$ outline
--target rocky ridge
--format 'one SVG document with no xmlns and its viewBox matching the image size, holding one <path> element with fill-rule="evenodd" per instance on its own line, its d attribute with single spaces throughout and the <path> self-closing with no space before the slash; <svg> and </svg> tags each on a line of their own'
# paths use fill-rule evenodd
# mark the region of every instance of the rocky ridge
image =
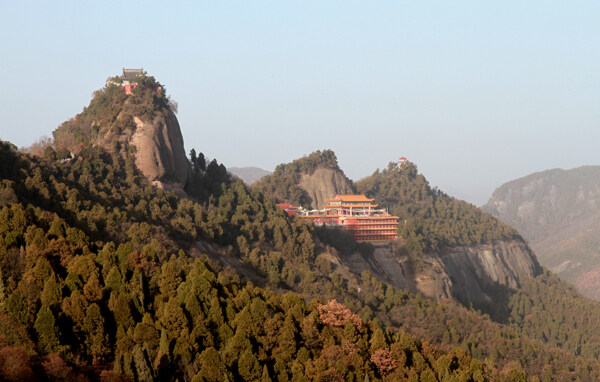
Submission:
<svg viewBox="0 0 600 382">
<path fill-rule="evenodd" d="M 443 236 L 438 240 L 440 244 L 434 247 L 425 247 L 421 253 L 407 248 L 407 237 L 401 236 L 399 240 L 387 245 L 373 247 L 371 252 L 364 254 L 357 250 L 342 254 L 333 251 L 325 258 L 337 267 L 337 271 L 351 281 L 349 274 L 359 275 L 364 271 L 369 271 L 382 281 L 402 289 L 420 293 L 438 301 L 455 298 L 465 303 L 480 306 L 492 303 L 503 290 L 518 288 L 525 278 L 538 276 L 543 271 L 533 252 L 517 234 L 509 232 L 500 239 L 495 238 L 486 243 L 477 243 L 470 245 L 452 245 L 443 243 Z M 423 203 L 411 195 L 425 195 L 432 192 L 433 197 L 449 200 L 447 196 L 431 191 L 424 177 L 410 175 L 408 167 L 401 172 L 396 168 L 376 173 L 373 185 L 368 187 L 368 178 L 357 183 L 363 190 L 380 190 L 369 194 L 376 202 L 390 208 L 391 213 L 402 213 L 397 206 L 419 205 Z M 311 208 L 320 208 L 326 200 L 332 198 L 337 194 L 357 193 L 353 184 L 337 166 L 337 162 L 324 166 L 319 166 L 311 172 L 307 171 L 301 172 L 297 185 L 309 198 Z M 470 220 L 495 221 L 497 220 L 473 206 L 460 205 L 465 211 L 476 210 L 473 214 L 468 215 Z M 432 228 L 452 224 L 442 218 L 447 212 L 441 212 Z M 397 188 L 384 196 L 380 191 L 390 187 Z M 399 200 L 396 194 L 405 195 L 405 199 Z M 285 168 L 295 163 L 279 165 Z M 449 201 L 449 206 L 454 206 L 455 202 Z M 487 223 L 491 228 L 497 225 Z M 451 207 L 452 212 L 459 207 Z M 432 204 L 441 205 L 440 201 Z M 294 200 L 283 200 L 290 203 Z"/>
<path fill-rule="evenodd" d="M 152 77 L 143 74 L 135 78 L 137 85 L 129 95 L 117 82 L 108 81 L 106 87 L 95 92 L 90 104 L 80 113 L 57 128 L 53 133 L 55 150 L 64 150 L 77 155 L 85 146 L 101 146 L 107 153 L 118 154 L 124 159 L 131 155 L 139 174 L 157 187 L 174 192 L 181 196 L 185 195 L 184 188 L 190 177 L 191 171 L 190 163 L 186 156 L 182 134 L 170 100 L 165 95 L 164 87 Z"/>
</svg>

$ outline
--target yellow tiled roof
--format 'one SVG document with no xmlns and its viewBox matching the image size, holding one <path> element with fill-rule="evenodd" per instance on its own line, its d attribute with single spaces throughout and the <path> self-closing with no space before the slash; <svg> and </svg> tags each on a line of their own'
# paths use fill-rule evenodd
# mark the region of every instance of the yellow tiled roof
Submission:
<svg viewBox="0 0 600 382">
<path fill-rule="evenodd" d="M 337 194 L 335 198 L 327 200 L 332 201 L 353 202 L 370 202 L 375 200 L 373 199 L 369 199 L 364 195 L 354 195 L 356 194 L 341 195 Z"/>
<path fill-rule="evenodd" d="M 324 205 L 323 207 L 324 209 L 331 208 L 341 208 L 339 207 L 348 208 L 366 208 L 370 207 L 373 208 L 378 207 L 378 204 L 360 205 L 353 205 L 347 204 L 344 204 L 340 205 Z"/>
</svg>

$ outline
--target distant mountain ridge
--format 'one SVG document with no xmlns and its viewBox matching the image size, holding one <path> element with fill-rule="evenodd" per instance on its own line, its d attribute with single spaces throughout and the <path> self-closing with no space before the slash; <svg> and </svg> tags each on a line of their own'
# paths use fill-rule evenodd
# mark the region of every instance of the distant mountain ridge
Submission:
<svg viewBox="0 0 600 382">
<path fill-rule="evenodd" d="M 257 167 L 250 166 L 246 167 L 229 167 L 227 168 L 230 173 L 243 180 L 246 184 L 250 185 L 254 183 L 263 177 L 271 174 L 273 172 Z"/>
<path fill-rule="evenodd" d="M 496 190 L 483 209 L 498 217 L 503 221 L 517 228 L 529 242 L 543 265 L 548 267 L 565 279 L 574 283 L 581 292 L 593 298 L 600 299 L 600 166 L 585 166 L 568 170 L 556 169 L 539 172 L 505 183 Z"/>
</svg>

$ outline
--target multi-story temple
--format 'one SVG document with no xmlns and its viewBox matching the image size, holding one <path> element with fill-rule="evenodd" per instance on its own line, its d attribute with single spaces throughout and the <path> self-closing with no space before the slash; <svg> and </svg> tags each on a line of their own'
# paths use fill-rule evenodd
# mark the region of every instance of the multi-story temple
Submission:
<svg viewBox="0 0 600 382">
<path fill-rule="evenodd" d="M 367 241 L 371 242 L 380 241 L 389 241 L 397 238 L 398 217 L 390 215 L 385 209 L 377 209 L 378 205 L 373 203 L 374 199 L 369 199 L 362 195 L 336 195 L 334 199 L 329 199 L 327 204 L 320 210 L 316 210 L 308 211 L 303 214 L 298 214 L 299 217 L 312 220 L 315 225 L 326 225 L 339 226 L 353 231 L 353 236 L 356 241 Z"/>
</svg>

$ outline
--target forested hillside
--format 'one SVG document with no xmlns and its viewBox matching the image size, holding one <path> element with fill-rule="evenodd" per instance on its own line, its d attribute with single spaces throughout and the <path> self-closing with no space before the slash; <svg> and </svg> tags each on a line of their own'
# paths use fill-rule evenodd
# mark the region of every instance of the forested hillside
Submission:
<svg viewBox="0 0 600 382">
<path fill-rule="evenodd" d="M 562 333 L 549 331 L 531 340 L 517 327 L 499 325 L 454 303 L 439 304 L 388 286 L 368 274 L 343 277 L 319 254 L 323 249 L 309 227 L 295 221 L 238 183 L 228 186 L 220 198 L 202 205 L 144 185 L 133 173 L 126 177 L 127 161 L 116 160 L 114 164 L 98 150 L 83 153 L 82 159 L 67 165 L 23 156 L 4 143 L 1 152 L 2 200 L 1 254 L 4 321 L 2 362 L 15 366 L 7 372 L 71 376 L 78 373 L 94 378 L 122 375 L 157 377 L 169 372 L 189 378 L 223 372 L 232 378 L 243 375 L 268 375 L 274 380 L 301 373 L 312 380 L 321 375 L 369 375 L 372 381 L 386 375 L 392 381 L 400 375 L 448 375 L 452 373 L 514 380 L 522 369 L 533 375 L 556 374 L 564 381 L 572 373 L 592 379 L 598 364 L 575 356 L 598 357 L 588 350 L 594 347 L 586 335 L 567 347 L 572 353 L 546 346 L 547 336 L 560 347 Z M 194 239 L 213 244 L 222 253 L 256 271 L 256 281 L 277 291 L 296 290 L 321 301 L 306 302 L 299 296 L 281 297 L 247 283 L 230 268 L 221 268 L 192 244 Z M 345 341 L 349 327 L 330 326 L 317 308 L 335 297 L 359 315 L 362 329 L 354 328 L 357 350 Z M 263 313 L 274 326 L 263 325 L 236 336 L 239 322 L 256 322 L 235 317 L 252 312 L 252 306 L 242 302 L 247 292 L 250 299 L 264 302 L 267 307 Z M 289 336 L 288 354 L 266 340 L 266 329 L 276 338 Z M 555 307 L 515 303 L 524 316 L 532 309 L 559 309 Z M 312 321 L 316 330 L 310 338 L 303 327 Z M 201 369 L 206 356 L 217 369 Z M 582 333 L 597 324 L 592 319 L 580 328 Z M 426 339 L 440 350 L 414 339 L 411 335 Z M 314 232 L 326 241 L 337 235 Z M 291 364 L 284 362 L 290 354 L 300 361 Z M 362 366 L 346 367 L 360 357 Z M 252 354 L 243 354 L 251 343 Z M 402 327 L 408 334 L 395 334 Z M 350 287 L 360 284 L 361 292 Z M 472 355 L 483 363 L 469 360 Z M 117 166 L 125 172 L 113 172 Z M 458 344 L 462 350 L 452 350 Z"/>
<path fill-rule="evenodd" d="M 423 175 L 418 173 L 415 163 L 408 162 L 400 166 L 396 163 L 391 162 L 386 169 L 379 171 L 355 183 L 357 191 L 377 200 L 380 205 L 388 207 L 390 212 L 400 218 L 399 233 L 415 251 L 419 252 L 427 248 L 438 248 L 442 246 L 468 246 L 492 242 L 496 240 L 503 240 L 519 238 L 518 234 L 514 229 L 470 204 L 447 195 L 440 190 L 431 188 Z"/>
<path fill-rule="evenodd" d="M 158 96 L 157 82 L 126 101 L 111 85 L 95 95 L 92 105 L 76 118 L 58 128 L 56 138 L 70 136 L 78 148 L 73 157 L 57 143 L 38 157 L 20 153 L 11 144 L 0 141 L 0 380 L 163 380 L 170 376 L 184 380 L 292 380 L 296 381 L 459 380 L 597 380 L 600 376 L 600 338 L 592 334 L 600 328 L 600 305 L 582 298 L 550 274 L 526 279 L 517 290 L 500 285 L 493 296 L 494 318 L 449 299 L 439 303 L 395 286 L 367 270 L 361 272 L 345 266 L 359 257 L 364 264 L 373 261 L 374 247 L 357 243 L 345 232 L 311 225 L 291 217 L 275 206 L 275 201 L 303 201 L 302 179 L 323 170 L 332 171 L 346 187 L 352 186 L 338 166 L 333 151 L 320 151 L 287 165 L 283 165 L 259 187 L 247 188 L 241 180 L 232 180 L 224 166 L 192 149 L 186 163 L 185 196 L 157 188 L 136 164 L 138 153 L 123 136 L 135 134 L 142 124 L 127 125 L 125 131 L 115 128 L 139 95 Z M 414 266 L 427 266 L 425 252 L 450 246 L 465 246 L 519 238 L 515 231 L 475 208 L 432 189 L 411 163 L 400 169 L 391 167 L 357 183 L 358 190 L 371 196 L 402 218 L 401 239 L 390 247 L 410 250 Z M 141 101 L 153 111 L 136 110 L 144 116 L 169 108 L 163 95 Z M 113 138 L 118 151 L 93 143 L 99 132 Z"/>
<path fill-rule="evenodd" d="M 99 150 L 82 151 L 82 159 L 68 165 L 26 157 L 4 142 L 0 146 L 1 205 L 0 216 L 0 314 L 1 324 L 0 375 L 7 380 L 27 379 L 42 375 L 52 379 L 75 379 L 77 375 L 89 378 L 114 380 L 122 376 L 139 380 L 162 379 L 171 376 L 197 380 L 283 380 L 287 379 L 370 380 L 447 376 L 486 381 L 488 374 L 483 364 L 473 360 L 460 348 L 447 354 L 402 332 L 389 333 L 373 320 L 363 320 L 335 301 L 324 305 L 317 301 L 307 302 L 297 294 L 277 295 L 241 280 L 231 268 L 222 269 L 186 242 L 199 238 L 224 245 L 242 240 L 294 243 L 308 229 L 286 219 L 282 211 L 256 201 L 239 182 L 207 207 L 140 184 L 127 161 L 103 156 Z M 293 250 L 309 258 L 313 255 L 309 236 Z M 249 222 L 248 215 L 265 217 Z"/>
<path fill-rule="evenodd" d="M 335 153 L 330 150 L 317 150 L 309 155 L 285 164 L 278 165 L 273 173 L 264 177 L 254 184 L 253 188 L 258 190 L 271 199 L 279 203 L 287 202 L 296 205 L 314 209 L 321 208 L 325 199 L 334 197 L 336 193 L 346 194 L 352 192 L 352 184 L 339 167 Z M 325 171 L 324 176 L 309 182 L 316 170 Z M 323 197 L 323 192 L 329 195 Z"/>
</svg>

